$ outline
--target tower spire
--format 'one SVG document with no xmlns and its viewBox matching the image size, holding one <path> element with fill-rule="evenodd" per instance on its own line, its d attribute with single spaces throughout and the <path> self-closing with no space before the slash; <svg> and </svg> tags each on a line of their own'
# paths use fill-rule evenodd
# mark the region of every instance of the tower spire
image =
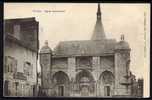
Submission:
<svg viewBox="0 0 152 100">
<path fill-rule="evenodd" d="M 92 37 L 90 38 L 93 40 L 101 40 L 106 38 L 103 26 L 101 18 L 101 14 L 100 3 L 98 3 L 97 10 L 97 14 L 96 12 L 97 16 L 96 25 L 95 25 Z"/>
<path fill-rule="evenodd" d="M 101 20 L 101 12 L 100 7 L 100 3 L 98 3 L 97 14 L 97 20 Z"/>
</svg>

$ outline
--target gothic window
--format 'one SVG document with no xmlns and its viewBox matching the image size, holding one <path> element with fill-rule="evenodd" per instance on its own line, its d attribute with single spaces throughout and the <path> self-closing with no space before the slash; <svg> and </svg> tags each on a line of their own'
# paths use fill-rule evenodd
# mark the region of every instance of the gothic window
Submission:
<svg viewBox="0 0 152 100">
<path fill-rule="evenodd" d="M 92 67 L 92 57 L 80 57 L 76 58 L 76 65 L 79 67 Z"/>
<path fill-rule="evenodd" d="M 105 84 L 112 84 L 113 80 L 113 77 L 110 72 L 104 72 L 103 75 L 104 73 L 102 80 Z"/>
<path fill-rule="evenodd" d="M 52 60 L 53 69 L 54 68 L 59 69 L 62 68 L 60 69 L 64 68 L 67 68 L 68 66 L 67 67 L 68 61 L 66 57 L 61 57 L 63 58 L 56 58 Z"/>
<path fill-rule="evenodd" d="M 55 73 L 53 78 L 54 82 L 54 83 L 59 84 L 64 84 L 68 82 L 69 80 L 67 74 L 65 74 L 65 73 L 60 71 L 60 72 Z"/>
<path fill-rule="evenodd" d="M 108 56 L 106 57 L 100 57 L 100 61 L 101 67 L 99 68 L 104 69 L 102 68 L 110 69 L 114 67 L 114 57 L 112 56 Z"/>
<path fill-rule="evenodd" d="M 5 56 L 5 67 L 4 65 L 5 69 L 4 67 L 6 73 L 8 72 L 12 72 L 10 73 L 15 72 L 16 72 L 17 68 L 17 60 L 14 58 L 9 56 Z"/>
</svg>

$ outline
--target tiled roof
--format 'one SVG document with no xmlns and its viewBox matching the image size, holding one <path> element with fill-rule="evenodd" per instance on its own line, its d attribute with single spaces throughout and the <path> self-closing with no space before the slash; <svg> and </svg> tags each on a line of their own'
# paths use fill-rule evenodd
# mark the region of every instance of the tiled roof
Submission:
<svg viewBox="0 0 152 100">
<path fill-rule="evenodd" d="M 94 41 L 92 40 L 76 41 L 66 41 L 60 42 L 56 48 L 54 50 L 54 56 L 82 56 L 80 55 L 89 56 L 101 55 L 106 54 L 111 54 L 115 51 L 114 50 L 116 44 L 116 40 L 112 39 L 104 39 L 106 40 L 101 40 L 97 41 L 99 40 Z"/>
</svg>

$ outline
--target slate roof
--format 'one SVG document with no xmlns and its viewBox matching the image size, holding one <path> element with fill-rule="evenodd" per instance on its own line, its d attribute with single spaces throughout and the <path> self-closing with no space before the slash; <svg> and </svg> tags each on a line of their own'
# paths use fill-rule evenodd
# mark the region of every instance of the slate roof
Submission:
<svg viewBox="0 0 152 100">
<path fill-rule="evenodd" d="M 4 33 L 5 41 L 7 41 L 15 43 L 19 45 L 35 52 L 38 52 L 39 47 L 38 43 L 39 45 L 38 40 L 38 34 L 40 33 L 36 32 L 32 32 L 35 30 L 39 31 L 38 30 L 39 28 L 38 23 L 40 22 L 36 21 L 35 17 L 29 17 L 27 18 L 21 18 L 9 19 L 5 19 L 4 22 Z M 21 29 L 20 27 L 19 38 L 17 38 L 15 33 L 14 32 L 15 28 L 14 30 L 14 26 L 15 24 L 20 25 Z M 32 37 L 37 37 L 35 38 Z"/>
<path fill-rule="evenodd" d="M 113 54 L 114 52 L 115 47 L 116 43 L 117 43 L 115 39 L 107 39 L 103 40 L 97 40 L 95 41 L 91 40 L 75 41 L 66 41 L 60 42 L 54 50 L 54 56 L 83 56 L 81 55 L 86 56 L 97 56 L 107 54 Z"/>
<path fill-rule="evenodd" d="M 103 26 L 101 17 L 100 4 L 98 4 L 97 13 L 97 18 L 96 23 L 94 29 L 93 34 L 91 38 L 91 40 L 101 40 L 106 38 L 105 32 Z"/>
<path fill-rule="evenodd" d="M 97 21 L 94 28 L 92 37 L 90 38 L 93 40 L 101 40 L 106 38 L 104 30 L 103 25 L 101 21 Z"/>
</svg>

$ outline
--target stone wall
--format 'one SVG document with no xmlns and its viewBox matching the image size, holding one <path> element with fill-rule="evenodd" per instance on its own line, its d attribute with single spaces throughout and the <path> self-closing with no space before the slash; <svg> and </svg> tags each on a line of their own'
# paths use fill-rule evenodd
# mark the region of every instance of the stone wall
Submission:
<svg viewBox="0 0 152 100">
<path fill-rule="evenodd" d="M 126 53 L 122 51 L 117 51 L 115 54 L 115 67 L 116 65 L 115 70 L 115 95 L 130 95 L 129 91 L 128 93 L 127 90 L 127 89 L 125 85 L 122 84 L 127 84 L 127 79 L 124 77 L 127 75 L 126 66 L 126 57 L 125 59 Z"/>
<path fill-rule="evenodd" d="M 14 57 L 17 61 L 17 72 L 21 72 L 24 73 L 24 63 L 27 61 L 31 63 L 33 67 L 33 73 L 31 77 L 28 77 L 28 81 L 33 83 L 34 85 L 36 82 L 36 72 L 37 60 L 36 56 L 37 58 L 37 53 L 31 51 L 27 49 L 17 45 L 18 44 L 10 43 L 6 43 L 5 45 L 4 56 L 9 56 Z"/>
<path fill-rule="evenodd" d="M 105 57 L 100 57 L 100 68 L 101 72 L 105 72 L 103 71 L 107 70 L 111 72 L 114 73 L 114 56 L 109 56 Z"/>
<path fill-rule="evenodd" d="M 35 52 L 33 52 L 16 44 L 12 42 L 13 43 L 5 41 L 4 54 L 5 57 L 8 56 L 12 57 L 17 60 L 17 67 L 15 71 L 17 72 L 24 73 L 24 64 L 26 61 L 30 62 L 33 68 L 32 67 L 33 71 L 32 69 L 32 74 L 31 76 L 27 76 L 25 75 L 27 79 L 27 80 L 14 79 L 14 77 L 13 77 L 15 73 L 16 72 L 10 72 L 12 73 L 8 72 L 4 73 L 4 83 L 6 79 L 7 80 L 9 81 L 9 88 L 10 92 L 11 92 L 9 96 L 33 96 L 33 85 L 37 84 L 36 83 L 36 78 L 37 78 L 36 74 L 37 58 L 37 53 Z M 16 94 L 15 82 L 18 82 L 19 83 L 17 87 L 17 92 Z M 14 65 L 13 67 L 15 67 Z"/>
<path fill-rule="evenodd" d="M 52 58 L 52 64 L 51 67 L 52 65 L 51 73 L 52 77 L 56 72 L 61 71 L 66 72 L 64 73 L 68 74 L 68 69 L 69 69 L 68 64 L 68 58 L 64 57 L 65 58 Z M 68 75 L 68 76 L 69 76 L 70 75 Z"/>
<path fill-rule="evenodd" d="M 66 74 L 69 79 L 69 86 L 70 86 L 69 90 L 70 96 L 81 96 L 81 93 L 79 89 L 78 91 L 78 84 L 74 82 L 76 82 L 76 77 L 79 73 L 83 71 L 87 74 L 88 74 L 90 78 L 92 77 L 95 83 L 94 84 L 95 92 L 88 95 L 92 96 L 99 96 L 103 97 L 106 95 L 105 90 L 105 86 L 106 88 L 110 86 L 110 95 L 108 96 L 113 96 L 128 95 L 126 92 L 126 86 L 120 84 L 127 82 L 125 77 L 123 76 L 127 75 L 126 70 L 127 69 L 126 65 L 126 61 L 128 58 L 126 60 L 125 55 L 126 57 L 125 53 L 123 54 L 122 54 L 118 52 L 118 53 L 112 55 L 104 56 L 99 56 L 91 57 L 91 62 L 89 58 L 88 60 L 90 61 L 85 61 L 88 59 L 84 59 L 80 61 L 78 62 L 77 62 L 78 58 L 74 57 L 68 57 L 70 58 L 65 57 L 57 58 L 52 57 L 52 65 L 50 65 L 50 68 L 52 68 L 50 73 L 53 75 L 58 72 L 62 72 Z M 110 76 L 105 76 L 105 77 L 111 81 L 113 82 L 111 83 L 104 83 L 102 79 L 103 77 L 103 73 L 104 73 L 107 72 L 111 74 L 109 74 L 113 79 L 110 80 L 109 77 Z M 58 90 L 57 86 L 53 91 L 58 91 Z M 88 67 L 83 67 L 88 65 L 90 66 L 90 70 Z M 87 65 L 83 65 L 82 67 L 82 63 Z M 79 64 L 78 64 L 79 62 L 81 63 Z M 84 71 L 85 69 L 86 71 L 86 72 Z M 82 68 L 77 68 L 80 67 Z M 82 75 L 83 77 L 83 74 Z"/>
<path fill-rule="evenodd" d="M 73 80 L 74 81 L 76 74 L 76 59 L 74 57 L 70 57 L 69 59 L 68 57 L 68 74 L 70 78 L 70 80 Z"/>
<path fill-rule="evenodd" d="M 53 59 L 52 60 L 52 69 L 67 69 L 68 67 L 68 59 L 66 58 L 55 58 Z"/>
<path fill-rule="evenodd" d="M 109 71 L 113 73 L 114 75 L 114 56 L 106 56 L 104 57 L 91 57 L 91 62 L 89 64 L 91 64 L 91 66 L 89 66 L 93 69 L 85 69 L 84 67 L 84 70 L 88 70 L 93 77 L 95 81 L 94 87 L 95 87 L 94 95 L 93 93 L 92 96 L 95 95 L 100 96 L 104 96 L 104 92 L 103 89 L 100 89 L 99 79 L 101 75 L 104 71 Z M 71 82 L 77 81 L 76 80 L 76 75 L 83 70 L 83 68 L 79 69 L 76 67 L 81 67 L 76 65 L 80 65 L 82 64 L 76 64 L 76 59 L 78 58 L 74 57 L 70 57 L 68 58 L 53 58 L 52 61 L 52 75 L 53 75 L 57 72 L 61 71 L 66 73 L 68 76 Z M 74 90 L 76 89 L 72 87 L 75 87 L 74 83 L 71 83 L 71 90 L 69 90 L 71 94 L 69 95 L 74 96 L 79 95 L 80 97 L 80 94 Z M 87 65 L 83 65 L 84 66 L 88 66 L 88 64 L 88 63 L 89 62 L 85 61 Z M 113 94 L 113 89 L 112 92 L 111 94 Z M 80 63 L 82 63 L 81 60 Z M 114 87 L 115 86 L 111 87 L 114 88 Z M 89 60 L 90 62 L 90 59 Z"/>
<path fill-rule="evenodd" d="M 51 77 L 50 79 L 51 75 L 51 55 L 49 52 L 48 54 L 46 53 L 42 54 L 40 54 L 40 58 L 41 70 L 41 75 L 42 79 L 41 80 L 42 84 L 42 88 L 46 89 L 49 88 L 50 88 L 50 81 Z"/>
</svg>

